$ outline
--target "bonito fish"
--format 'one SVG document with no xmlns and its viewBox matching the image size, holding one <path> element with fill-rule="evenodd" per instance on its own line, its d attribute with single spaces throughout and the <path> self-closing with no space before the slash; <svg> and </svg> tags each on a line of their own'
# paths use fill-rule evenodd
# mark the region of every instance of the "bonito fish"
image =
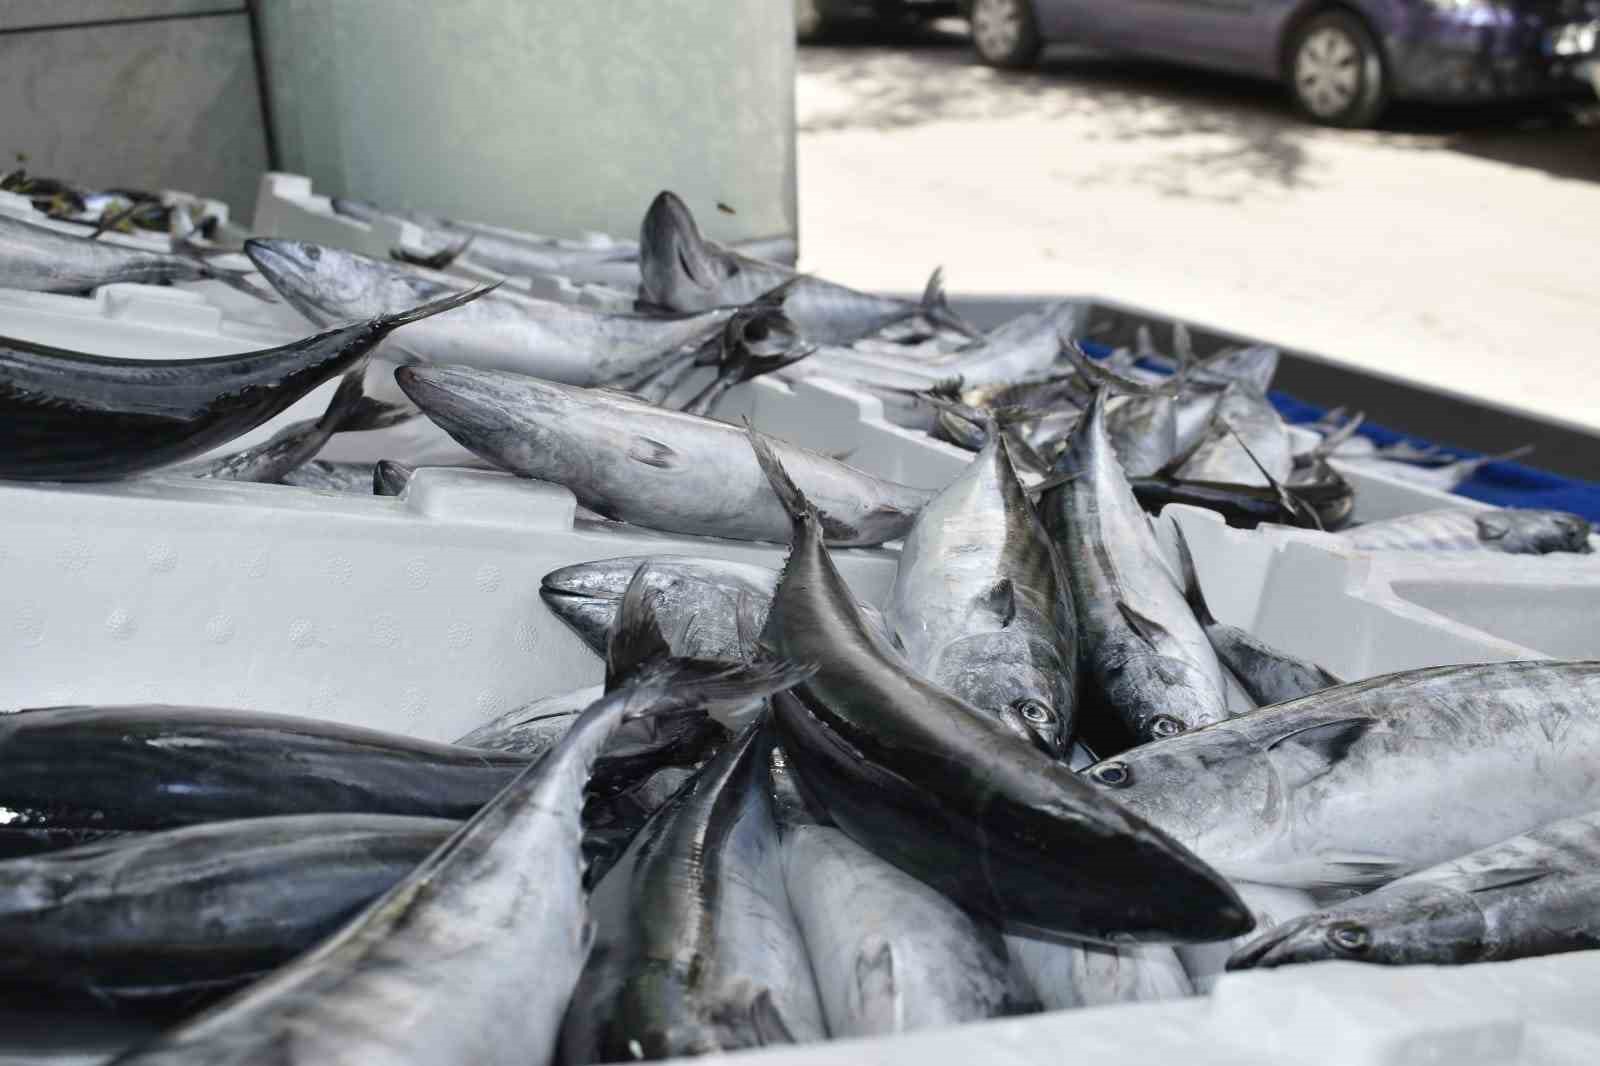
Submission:
<svg viewBox="0 0 1600 1066">
<path fill-rule="evenodd" d="M 1529 509 L 1478 510 L 1443 508 L 1365 524 L 1341 532 L 1341 541 L 1361 550 L 1451 552 L 1482 550 L 1513 554 L 1590 553 L 1591 524 L 1581 516 L 1561 511 Z"/>
<path fill-rule="evenodd" d="M 244 280 L 249 274 L 217 268 L 201 259 L 116 245 L 69 234 L 0 214 L 0 288 L 59 293 L 76 293 L 115 283 L 157 284 L 214 279 L 263 301 L 272 297 Z"/>
</svg>

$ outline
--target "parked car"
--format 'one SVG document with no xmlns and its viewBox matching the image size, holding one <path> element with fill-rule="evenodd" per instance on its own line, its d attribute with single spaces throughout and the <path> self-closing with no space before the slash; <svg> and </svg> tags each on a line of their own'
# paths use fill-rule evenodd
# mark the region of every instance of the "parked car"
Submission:
<svg viewBox="0 0 1600 1066">
<path fill-rule="evenodd" d="M 1586 60 L 1600 54 L 1600 0 L 1132 0 L 965 0 L 975 48 L 981 60 L 1000 68 L 1031 65 L 1044 44 L 1067 41 L 1283 81 L 1301 110 L 1316 121 L 1337 126 L 1367 126 L 1376 121 L 1390 100 L 1477 101 L 1539 98 L 1577 91 Z"/>
<path fill-rule="evenodd" d="M 830 25 L 849 20 L 861 21 L 868 20 L 883 22 L 915 18 L 935 18 L 960 13 L 960 0 L 795 0 L 797 35 L 801 41 L 816 40 L 824 36 Z"/>
</svg>

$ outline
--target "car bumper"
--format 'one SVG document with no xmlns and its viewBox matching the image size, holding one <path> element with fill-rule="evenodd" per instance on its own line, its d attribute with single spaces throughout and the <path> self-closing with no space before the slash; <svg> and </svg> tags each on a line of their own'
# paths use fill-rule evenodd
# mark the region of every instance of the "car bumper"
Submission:
<svg viewBox="0 0 1600 1066">
<path fill-rule="evenodd" d="M 1491 7 L 1448 14 L 1432 12 L 1423 15 L 1403 33 L 1394 35 L 1386 43 L 1396 97 L 1438 101 L 1488 101 L 1559 96 L 1595 91 L 1588 77 L 1590 66 L 1600 58 L 1600 4 L 1573 6 L 1561 17 L 1540 17 L 1523 13 L 1510 13 Z"/>
</svg>

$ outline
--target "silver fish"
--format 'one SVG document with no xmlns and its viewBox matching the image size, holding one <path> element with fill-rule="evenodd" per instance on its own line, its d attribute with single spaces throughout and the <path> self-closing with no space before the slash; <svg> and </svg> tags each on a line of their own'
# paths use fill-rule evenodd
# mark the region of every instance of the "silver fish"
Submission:
<svg viewBox="0 0 1600 1066">
<path fill-rule="evenodd" d="M 1341 679 L 1312 662 L 1280 651 L 1241 628 L 1217 622 L 1205 598 L 1187 541 L 1180 526 L 1174 526 L 1186 600 L 1226 670 L 1240 683 L 1254 706 L 1272 705 L 1303 696 L 1343 683 Z"/>
<path fill-rule="evenodd" d="M 262 300 L 270 301 L 272 296 L 246 282 L 247 273 L 221 269 L 195 258 L 110 244 L 61 232 L 0 214 L 0 288 L 59 293 L 80 292 L 115 283 L 159 284 L 213 279 Z M 423 301 L 415 300 L 399 311 Z"/>
<path fill-rule="evenodd" d="M 1107 409 L 1106 430 L 1118 458 L 1129 477 L 1151 476 L 1168 466 L 1178 454 L 1177 405 L 1173 397 L 1162 395 L 1128 397 Z"/>
<path fill-rule="evenodd" d="M 662 531 L 747 540 L 779 541 L 787 537 L 788 518 L 771 494 L 740 429 L 715 420 L 662 409 L 621 393 L 565 386 L 508 373 L 457 367 L 400 367 L 395 376 L 403 391 L 452 437 L 494 465 L 520 475 L 566 485 L 582 505 L 611 518 Z M 903 536 L 932 492 L 885 481 L 824 456 L 774 439 L 773 445 L 821 509 L 830 543 L 847 546 L 872 546 Z"/>
<path fill-rule="evenodd" d="M 1077 612 L 1077 632 L 1084 673 L 1079 719 L 1109 729 L 1115 721 L 1137 741 L 1167 737 L 1228 718 L 1222 671 L 1212 647 L 1177 587 L 1155 535 L 1122 470 L 1106 434 L 1106 392 L 1099 391 L 1057 466 L 1071 478 L 1048 490 L 1040 500 L 1041 518 L 1059 548 Z"/>
<path fill-rule="evenodd" d="M 1058 572 L 1057 556 L 1012 468 L 1007 447 L 996 436 L 951 484 L 926 505 L 905 540 L 885 615 L 909 665 L 971 705 L 993 715 L 1050 754 L 1061 757 L 1073 732 L 1077 678 L 1076 622 L 1071 593 Z"/>
<path fill-rule="evenodd" d="M 1246 936 L 1206 944 L 1178 946 L 1175 950 L 1197 992 L 1207 995 L 1226 969 L 1228 960 L 1235 950 L 1248 943 L 1258 935 L 1277 928 L 1317 909 L 1318 905 L 1312 894 L 1300 889 L 1235 882 L 1233 886 L 1256 920 L 1256 929 Z"/>
<path fill-rule="evenodd" d="M 772 731 L 764 715 L 725 748 L 653 816 L 594 890 L 593 907 L 599 918 L 596 948 L 574 992 L 561 1034 L 561 1060 L 573 1064 L 664 1058 L 823 1038 L 826 1029 L 809 959 L 785 890 L 778 838 L 767 777 Z"/>
<path fill-rule="evenodd" d="M 453 313 L 433 319 L 421 332 L 392 339 L 384 351 L 398 361 L 464 365 L 508 370 L 572 384 L 599 385 L 656 367 L 715 336 L 733 312 L 721 310 L 686 316 L 664 317 L 607 312 L 576 305 L 499 292 Z M 434 280 L 398 266 L 337 249 L 292 240 L 256 239 L 247 242 L 246 252 L 259 270 L 296 310 L 317 324 L 328 324 L 409 307 L 459 288 L 459 282 Z"/>
<path fill-rule="evenodd" d="M 1270 483 L 1261 468 L 1280 483 L 1288 480 L 1294 468 L 1292 449 L 1287 428 L 1269 401 L 1244 387 L 1232 386 L 1224 391 L 1214 413 L 1213 430 L 1175 473 L 1179 479 L 1229 484 L 1266 486 Z"/>
<path fill-rule="evenodd" d="M 371 487 L 374 495 L 391 496 L 403 495 L 416 468 L 394 460 L 380 460 L 373 468 Z"/>
<path fill-rule="evenodd" d="M 1441 464 L 1433 463 L 1426 465 L 1413 461 L 1391 458 L 1381 454 L 1348 456 L 1336 453 L 1337 462 L 1343 466 L 1439 491 L 1453 492 L 1489 464 L 1519 458 L 1531 452 L 1532 446 L 1523 446 L 1500 454 L 1458 459 Z"/>
<path fill-rule="evenodd" d="M 1299 918 L 1248 942 L 1228 960 L 1229 970 L 1336 959 L 1392 965 L 1456 964 L 1504 960 L 1600 948 L 1600 813 L 1590 813 L 1551 824 L 1391 882 L 1373 892 Z"/>
<path fill-rule="evenodd" d="M 665 709 L 713 704 L 731 691 L 741 699 L 791 683 L 797 675 L 776 669 L 693 684 L 664 685 L 645 677 L 595 703 L 549 755 L 530 766 L 421 865 L 324 943 L 242 992 L 118 1058 L 118 1063 L 498 1063 L 541 1066 L 552 1057 L 563 1015 L 589 954 L 593 937 L 579 854 L 585 783 L 603 746 L 622 723 Z"/>
<path fill-rule="evenodd" d="M 371 495 L 375 469 L 371 464 L 350 462 L 332 462 L 321 460 L 312 460 L 283 475 L 282 483 L 316 490 L 364 495 Z"/>
<path fill-rule="evenodd" d="M 605 695 L 604 684 L 597 684 L 536 700 L 513 709 L 474 729 L 455 741 L 456 745 L 522 754 L 537 758 L 552 750 L 571 728 L 583 711 Z"/>
<path fill-rule="evenodd" d="M 1324 690 L 1201 730 L 1135 748 L 1087 769 L 1083 777 L 1153 824 L 1162 827 L 1230 878 L 1295 887 L 1375 885 L 1460 855 L 1508 836 L 1600 807 L 1600 782 L 1593 770 L 1600 753 L 1600 662 L 1526 661 L 1443 667 L 1397 673 Z"/>
<path fill-rule="evenodd" d="M 939 271 L 935 271 L 920 303 L 869 294 L 797 272 L 779 264 L 754 259 L 705 240 L 687 206 L 674 194 L 665 190 L 654 199 L 642 223 L 640 244 L 641 298 L 646 302 L 675 311 L 688 312 L 746 304 L 789 282 L 783 309 L 809 339 L 822 344 L 846 344 L 919 314 L 972 335 L 977 335 L 948 308 Z"/>
<path fill-rule="evenodd" d="M 1561 511 L 1529 509 L 1462 509 L 1442 508 L 1361 525 L 1338 534 L 1345 544 L 1363 550 L 1448 552 L 1480 550 L 1517 554 L 1543 554 L 1561 552 L 1590 553 L 1591 524 L 1581 516 Z"/>
<path fill-rule="evenodd" d="M 1080 336 L 1087 322 L 1088 310 L 1084 304 L 1074 301 L 1059 301 L 1010 320 L 955 351 L 931 361 L 941 374 L 960 379 L 964 386 L 1013 383 L 1032 375 L 1049 372 L 1059 355 L 1063 340 Z"/>
<path fill-rule="evenodd" d="M 1059 1010 L 1134 1002 L 1144 1002 L 1187 997 L 1195 992 L 1189 977 L 1174 948 L 1163 945 L 1134 945 L 1116 946 L 1063 942 L 1008 935 L 1004 939 L 1011 963 L 1027 987 L 1035 991 L 1044 1010 Z"/>
</svg>

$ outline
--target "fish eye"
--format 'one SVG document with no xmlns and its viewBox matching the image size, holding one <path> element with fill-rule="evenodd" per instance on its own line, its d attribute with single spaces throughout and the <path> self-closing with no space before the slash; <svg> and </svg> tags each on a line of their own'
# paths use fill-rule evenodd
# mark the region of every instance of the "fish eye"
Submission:
<svg viewBox="0 0 1600 1066">
<path fill-rule="evenodd" d="M 1098 782 L 1109 787 L 1120 788 L 1128 786 L 1132 780 L 1131 769 L 1123 762 L 1108 762 L 1099 765 L 1090 772 L 1092 777 Z"/>
<path fill-rule="evenodd" d="M 1052 723 L 1055 717 L 1051 708 L 1041 700 L 1034 698 L 1025 698 L 1016 702 L 1015 707 L 1025 720 L 1031 723 L 1043 725 Z"/>
<path fill-rule="evenodd" d="M 771 332 L 766 323 L 759 320 L 753 320 L 744 327 L 744 334 L 747 340 L 757 342 L 768 338 Z"/>
<path fill-rule="evenodd" d="M 1169 715 L 1162 714 L 1152 718 L 1148 724 L 1148 730 L 1151 736 L 1158 739 L 1175 736 L 1185 731 L 1185 725 L 1177 719 Z"/>
<path fill-rule="evenodd" d="M 319 261 L 321 257 L 322 251 L 320 246 L 313 244 L 307 244 L 303 247 L 307 258 L 314 262 Z"/>
<path fill-rule="evenodd" d="M 1354 954 L 1365 953 L 1371 946 L 1370 932 L 1356 923 L 1343 922 L 1330 926 L 1325 935 L 1327 940 L 1332 947 L 1342 952 Z"/>
</svg>

